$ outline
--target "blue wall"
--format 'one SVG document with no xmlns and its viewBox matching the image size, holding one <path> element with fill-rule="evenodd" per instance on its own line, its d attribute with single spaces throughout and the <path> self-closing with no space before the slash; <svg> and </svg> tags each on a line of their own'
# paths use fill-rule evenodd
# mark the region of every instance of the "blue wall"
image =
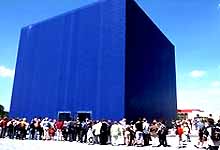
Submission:
<svg viewBox="0 0 220 150">
<path fill-rule="evenodd" d="M 10 115 L 22 117 L 23 116 L 30 118 L 36 116 L 42 116 L 57 117 L 57 111 L 71 111 L 73 115 L 78 111 L 92 111 L 92 118 L 100 118 L 119 119 L 124 116 L 124 82 L 125 62 L 124 58 L 125 52 L 125 0 L 106 0 L 72 11 L 33 25 L 28 26 L 22 29 L 19 47 L 11 106 Z"/>
<path fill-rule="evenodd" d="M 171 119 L 175 118 L 176 114 L 176 84 L 175 61 L 175 56 L 174 47 L 172 43 L 167 39 L 157 27 L 136 3 L 132 0 L 128 0 L 126 8 L 126 66 L 125 89 L 125 107 L 126 117 L 132 119 L 136 119 L 140 117 L 146 117 L 149 119 Z"/>
<path fill-rule="evenodd" d="M 129 119 L 136 119 L 143 116 L 150 118 L 161 118 L 169 119 L 175 117 L 176 109 L 176 86 L 174 46 L 169 41 L 138 6 L 133 0 L 103 0 L 96 3 L 26 27 L 22 29 L 18 53 L 12 99 L 10 113 L 11 117 L 24 117 L 31 118 L 37 116 L 57 118 L 57 111 L 71 111 L 73 115 L 78 111 L 92 111 L 92 118 L 99 119 L 105 118 L 118 120 L 125 116 Z"/>
</svg>

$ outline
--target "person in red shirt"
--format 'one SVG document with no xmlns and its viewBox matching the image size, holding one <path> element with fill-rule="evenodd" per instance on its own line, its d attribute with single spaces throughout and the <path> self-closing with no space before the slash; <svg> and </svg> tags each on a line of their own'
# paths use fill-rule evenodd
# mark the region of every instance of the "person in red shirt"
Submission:
<svg viewBox="0 0 220 150">
<path fill-rule="evenodd" d="M 64 123 L 63 121 L 59 120 L 55 123 L 55 127 L 57 130 L 56 129 L 57 136 L 57 140 L 60 141 L 62 140 L 62 131 Z"/>
<path fill-rule="evenodd" d="M 48 130 L 48 132 L 50 140 L 54 140 L 55 133 L 56 131 L 54 127 L 52 126 L 50 126 Z"/>
<path fill-rule="evenodd" d="M 7 129 L 8 118 L 6 117 L 5 116 L 1 122 L 1 125 L 0 125 L 2 129 L 0 134 L 0 138 L 5 138 L 6 133 Z"/>
<path fill-rule="evenodd" d="M 176 133 L 178 135 L 179 141 L 179 145 L 181 145 L 182 140 L 183 130 L 182 126 L 179 124 L 178 126 L 177 124 Z"/>
</svg>

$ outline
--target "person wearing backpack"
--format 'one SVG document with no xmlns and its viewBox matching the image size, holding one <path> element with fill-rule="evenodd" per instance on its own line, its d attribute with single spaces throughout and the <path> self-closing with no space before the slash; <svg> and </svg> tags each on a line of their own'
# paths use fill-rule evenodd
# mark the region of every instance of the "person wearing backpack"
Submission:
<svg viewBox="0 0 220 150">
<path fill-rule="evenodd" d="M 82 121 L 81 124 L 81 131 L 80 142 L 83 143 L 83 142 L 86 143 L 87 141 L 87 137 L 88 125 L 86 121 Z"/>
<path fill-rule="evenodd" d="M 220 141 L 220 127 L 214 124 L 214 120 L 212 119 L 208 119 L 208 127 L 206 129 L 204 134 L 207 136 L 207 140 L 208 148 L 210 150 L 217 150 L 219 149 Z"/>
<path fill-rule="evenodd" d="M 219 119 L 216 124 L 216 126 L 220 127 L 220 119 Z"/>
</svg>

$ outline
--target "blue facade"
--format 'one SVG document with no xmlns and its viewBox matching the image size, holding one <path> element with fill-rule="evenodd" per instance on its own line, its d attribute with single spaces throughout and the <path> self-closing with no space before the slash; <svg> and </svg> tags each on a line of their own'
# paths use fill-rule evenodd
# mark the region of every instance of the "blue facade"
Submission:
<svg viewBox="0 0 220 150">
<path fill-rule="evenodd" d="M 21 32 L 12 97 L 10 115 L 15 117 L 26 117 L 31 118 L 37 116 L 57 118 L 57 111 L 71 111 L 73 115 L 78 111 L 91 111 L 94 119 L 108 118 L 109 119 L 120 119 L 125 116 L 131 118 L 145 114 L 151 117 L 157 117 L 161 115 L 165 118 L 172 118 L 176 112 L 176 97 L 175 64 L 174 47 L 144 13 L 133 0 L 105 0 L 86 6 L 39 23 L 24 27 Z M 160 107 L 162 104 L 168 105 L 164 108 Z M 150 105 L 155 98 L 155 105 Z M 138 106 L 133 105 L 135 100 L 137 105 Z M 128 113 L 134 110 L 134 114 Z"/>
<path fill-rule="evenodd" d="M 126 6 L 126 63 L 125 86 L 125 111 L 126 117 L 132 119 L 136 119 L 139 117 L 146 117 L 149 119 L 167 119 L 169 120 L 175 118 L 176 114 L 177 105 L 176 96 L 176 83 L 175 60 L 175 50 L 174 45 L 170 42 L 150 19 L 137 4 L 133 1 L 129 1 Z"/>
</svg>

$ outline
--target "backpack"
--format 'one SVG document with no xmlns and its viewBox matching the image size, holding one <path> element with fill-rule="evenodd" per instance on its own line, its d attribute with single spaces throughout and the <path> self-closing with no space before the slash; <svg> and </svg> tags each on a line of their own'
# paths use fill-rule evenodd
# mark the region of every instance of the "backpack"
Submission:
<svg viewBox="0 0 220 150">
<path fill-rule="evenodd" d="M 89 129 L 86 127 L 88 127 L 86 123 L 87 122 L 82 122 L 81 124 L 81 128 L 84 130 L 85 130 Z"/>
<path fill-rule="evenodd" d="M 145 134 L 149 134 L 149 124 L 147 123 L 143 123 L 144 128 L 143 129 L 143 133 Z"/>
<path fill-rule="evenodd" d="M 213 126 L 211 129 L 211 135 L 210 136 L 213 141 L 220 141 L 220 127 L 216 126 Z"/>
</svg>

